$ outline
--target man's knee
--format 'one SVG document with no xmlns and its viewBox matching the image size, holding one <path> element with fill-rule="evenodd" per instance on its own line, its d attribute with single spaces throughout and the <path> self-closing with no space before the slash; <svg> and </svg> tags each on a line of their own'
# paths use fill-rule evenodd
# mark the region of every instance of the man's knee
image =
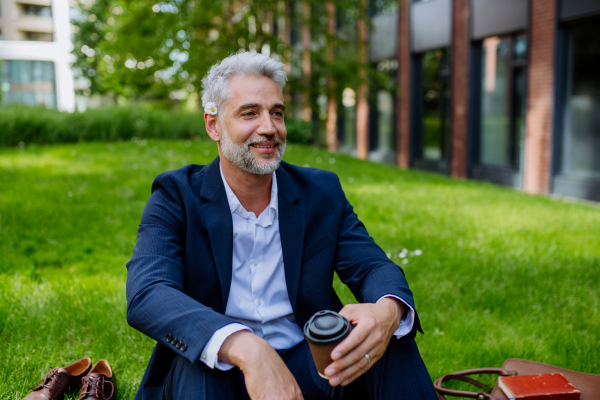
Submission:
<svg viewBox="0 0 600 400">
<path fill-rule="evenodd" d="M 403 398 L 412 399 L 437 399 L 431 379 L 414 340 L 404 341 L 392 339 L 389 344 L 384 355 L 367 373 L 367 382 L 371 399 L 386 399 L 390 395 L 394 393 L 405 393 Z"/>
<path fill-rule="evenodd" d="M 199 365 L 192 364 L 182 357 L 177 357 L 174 362 L 166 379 L 163 394 L 165 400 L 195 399 L 193 400 L 213 399 L 217 398 L 227 400 L 248 399 L 244 382 L 243 375 L 237 367 L 227 371 L 223 371 L 209 368 L 203 364 Z"/>
</svg>

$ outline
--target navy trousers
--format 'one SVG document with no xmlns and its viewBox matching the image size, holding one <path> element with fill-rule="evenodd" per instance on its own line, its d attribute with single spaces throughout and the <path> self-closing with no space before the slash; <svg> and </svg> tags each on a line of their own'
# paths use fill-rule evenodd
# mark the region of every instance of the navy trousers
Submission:
<svg viewBox="0 0 600 400">
<path fill-rule="evenodd" d="M 294 376 L 306 400 L 369 400 L 389 400 L 393 399 L 420 400 L 438 400 L 431 380 L 414 341 L 404 342 L 392 340 L 383 356 L 368 372 L 346 387 L 331 387 L 327 381 L 318 375 L 306 340 L 291 349 L 277 351 Z M 226 371 L 214 370 L 201 366 L 194 365 L 181 357 L 177 357 L 165 382 L 164 400 L 206 400 L 210 399 L 229 400 L 249 400 L 245 386 L 243 373 L 237 368 Z"/>
</svg>

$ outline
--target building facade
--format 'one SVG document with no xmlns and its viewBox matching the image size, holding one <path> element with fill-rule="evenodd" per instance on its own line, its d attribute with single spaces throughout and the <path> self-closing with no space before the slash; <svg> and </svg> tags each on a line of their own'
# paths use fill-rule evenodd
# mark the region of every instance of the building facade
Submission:
<svg viewBox="0 0 600 400">
<path fill-rule="evenodd" d="M 73 111 L 75 107 L 74 82 L 71 67 L 71 35 L 68 0 L 0 0 L 0 49 L 2 104 L 15 104 L 42 105 L 66 111 Z"/>
<path fill-rule="evenodd" d="M 388 69 L 396 75 L 397 91 L 392 99 L 372 88 L 370 107 L 370 159 L 393 162 L 402 167 L 427 170 L 455 177 L 489 181 L 533 193 L 559 195 L 600 201 L 600 51 L 600 0 L 400 0 L 394 15 L 374 15 L 370 40 L 370 62 L 379 70 Z"/>
</svg>

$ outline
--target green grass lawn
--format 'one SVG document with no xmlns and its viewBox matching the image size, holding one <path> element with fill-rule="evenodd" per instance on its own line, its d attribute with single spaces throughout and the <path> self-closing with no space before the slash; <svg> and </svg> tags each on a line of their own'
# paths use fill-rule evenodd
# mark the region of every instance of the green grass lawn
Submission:
<svg viewBox="0 0 600 400">
<path fill-rule="evenodd" d="M 600 207 L 529 195 L 483 183 L 469 182 L 357 160 L 347 156 L 291 144 L 284 158 L 291 163 L 332 170 L 339 175 L 346 193 L 373 238 L 405 272 L 414 294 L 425 334 L 417 336 L 419 347 L 432 378 L 460 369 L 500 365 L 508 357 L 526 358 L 586 372 L 600 374 Z M 132 399 L 155 342 L 129 327 L 126 322 L 125 265 L 132 253 L 143 208 L 149 196 L 152 180 L 158 173 L 191 163 L 206 164 L 216 156 L 216 145 L 211 142 L 157 141 L 140 141 L 0 149 L 0 398 L 19 400 L 50 366 L 62 366 L 85 356 L 108 359 L 119 379 L 118 399 Z M 335 287 L 347 303 L 354 299 L 338 282 Z"/>
</svg>

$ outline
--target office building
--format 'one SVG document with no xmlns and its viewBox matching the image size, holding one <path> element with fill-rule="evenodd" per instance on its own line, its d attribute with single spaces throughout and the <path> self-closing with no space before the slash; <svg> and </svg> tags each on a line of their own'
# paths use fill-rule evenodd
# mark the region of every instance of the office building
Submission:
<svg viewBox="0 0 600 400">
<path fill-rule="evenodd" d="M 69 5 L 67 0 L 0 0 L 0 49 L 2 104 L 14 104 L 42 105 L 72 112 L 75 107 L 74 84 L 70 66 L 72 56 L 70 52 L 72 47 L 69 14 Z"/>
<path fill-rule="evenodd" d="M 375 14 L 370 35 L 370 63 L 379 70 L 388 70 L 395 74 L 397 89 L 392 98 L 371 88 L 369 136 L 370 158 L 394 163 L 402 167 L 431 171 L 455 177 L 488 181 L 533 193 L 559 195 L 600 201 L 600 34 L 600 0 L 400 0 L 393 15 Z"/>
</svg>

